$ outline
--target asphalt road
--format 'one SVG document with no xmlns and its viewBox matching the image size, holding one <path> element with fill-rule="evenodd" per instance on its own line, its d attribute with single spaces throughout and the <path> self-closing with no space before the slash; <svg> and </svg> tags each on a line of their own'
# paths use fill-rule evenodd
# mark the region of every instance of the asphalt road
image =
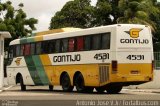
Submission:
<svg viewBox="0 0 160 106">
<path fill-rule="evenodd" d="M 141 104 L 137 105 L 133 104 L 134 102 L 135 101 L 149 102 L 149 105 L 147 104 L 145 105 L 149 106 L 160 106 L 160 96 L 160 92 L 154 92 L 142 90 L 130 89 L 122 89 L 122 91 L 118 94 L 109 94 L 105 93 L 103 94 L 99 94 L 95 92 L 91 93 L 79 93 L 74 90 L 73 92 L 63 92 L 60 86 L 59 88 L 58 86 L 54 88 L 54 91 L 50 91 L 48 90 L 48 86 L 38 86 L 40 87 L 27 86 L 27 91 L 20 91 L 20 87 L 19 86 L 15 86 L 0 92 L 0 105 L 5 106 L 50 106 L 54 104 L 54 106 L 97 106 L 95 105 L 102 106 L 141 106 Z"/>
</svg>

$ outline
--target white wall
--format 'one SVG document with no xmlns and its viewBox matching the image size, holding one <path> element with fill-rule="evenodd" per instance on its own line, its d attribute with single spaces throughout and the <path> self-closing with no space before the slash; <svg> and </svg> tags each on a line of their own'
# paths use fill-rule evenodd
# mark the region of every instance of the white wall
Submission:
<svg viewBox="0 0 160 106">
<path fill-rule="evenodd" d="M 160 70 L 154 70 L 154 76 L 153 81 L 139 85 L 137 85 L 126 87 L 129 88 L 133 88 L 146 89 L 155 89 L 160 88 Z"/>
<path fill-rule="evenodd" d="M 1 35 L 0 37 L 0 88 L 4 87 L 3 86 L 4 73 L 3 70 L 3 50 L 4 46 L 3 48 L 4 44 L 4 39 Z M 3 44 L 2 45 L 2 43 L 3 43 Z"/>
</svg>

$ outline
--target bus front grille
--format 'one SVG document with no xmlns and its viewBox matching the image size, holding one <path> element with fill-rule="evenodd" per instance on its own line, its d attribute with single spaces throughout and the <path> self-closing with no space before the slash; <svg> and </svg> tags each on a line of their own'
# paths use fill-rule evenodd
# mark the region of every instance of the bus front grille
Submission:
<svg viewBox="0 0 160 106">
<path fill-rule="evenodd" d="M 101 83 L 105 82 L 109 80 L 109 66 L 103 65 L 101 66 L 99 66 L 99 77 L 100 83 Z"/>
</svg>

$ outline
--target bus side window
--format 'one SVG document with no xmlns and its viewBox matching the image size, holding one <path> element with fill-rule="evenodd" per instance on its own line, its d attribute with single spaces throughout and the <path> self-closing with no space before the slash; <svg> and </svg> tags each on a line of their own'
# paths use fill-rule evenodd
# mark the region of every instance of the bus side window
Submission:
<svg viewBox="0 0 160 106">
<path fill-rule="evenodd" d="M 67 52 L 68 50 L 68 39 L 62 39 L 62 43 L 61 41 L 62 45 L 61 43 L 62 49 L 61 47 L 62 51 L 63 52 Z"/>
<path fill-rule="evenodd" d="M 36 50 L 35 46 L 35 43 L 31 43 L 31 55 L 34 55 L 35 53 L 35 48 Z"/>
<path fill-rule="evenodd" d="M 102 47 L 100 47 L 101 45 L 101 35 L 99 34 L 97 35 L 93 35 L 92 38 L 92 50 L 98 50 Z"/>
<path fill-rule="evenodd" d="M 84 50 L 90 50 L 91 48 L 91 36 L 85 36 L 84 41 Z"/>
<path fill-rule="evenodd" d="M 13 46 L 10 46 L 9 49 L 9 53 L 8 57 L 9 59 L 13 59 Z"/>
<path fill-rule="evenodd" d="M 49 53 L 54 53 L 55 51 L 55 40 L 51 40 L 53 41 L 49 41 L 49 47 L 47 48 L 49 51 Z"/>
<path fill-rule="evenodd" d="M 84 38 L 82 37 L 77 37 L 77 51 L 81 51 L 84 50 Z"/>
<path fill-rule="evenodd" d="M 44 54 L 45 52 L 45 42 L 41 42 L 41 54 Z"/>
<path fill-rule="evenodd" d="M 41 53 L 41 42 L 37 42 L 36 45 L 36 55 L 42 54 Z"/>
<path fill-rule="evenodd" d="M 70 38 L 69 41 L 69 52 L 71 52 L 75 51 L 75 39 L 74 38 Z"/>
<path fill-rule="evenodd" d="M 13 57 L 16 57 L 16 45 L 11 46 L 13 49 Z"/>
<path fill-rule="evenodd" d="M 16 57 L 20 56 L 20 45 L 16 45 Z"/>
<path fill-rule="evenodd" d="M 55 51 L 56 53 L 60 53 L 61 51 L 60 44 L 60 40 L 56 40 L 55 47 Z"/>
<path fill-rule="evenodd" d="M 23 56 L 24 54 L 24 46 L 25 45 L 21 44 L 20 49 L 20 56 Z"/>
<path fill-rule="evenodd" d="M 48 45 L 49 47 L 49 41 L 44 41 L 43 43 L 42 41 L 41 52 L 41 53 L 46 54 L 47 54 L 49 50 Z"/>
<path fill-rule="evenodd" d="M 27 56 L 25 55 L 30 55 L 30 44 L 25 44 L 24 55 Z"/>
<path fill-rule="evenodd" d="M 102 49 L 110 49 L 110 33 L 104 33 L 106 34 L 102 34 Z"/>
<path fill-rule="evenodd" d="M 8 57 L 7 61 L 7 65 L 10 65 L 13 59 L 13 46 L 10 46 L 9 49 Z"/>
<path fill-rule="evenodd" d="M 48 54 L 49 52 L 50 47 L 49 49 L 49 43 L 51 42 L 47 41 L 46 40 L 45 49 L 45 53 Z"/>
</svg>

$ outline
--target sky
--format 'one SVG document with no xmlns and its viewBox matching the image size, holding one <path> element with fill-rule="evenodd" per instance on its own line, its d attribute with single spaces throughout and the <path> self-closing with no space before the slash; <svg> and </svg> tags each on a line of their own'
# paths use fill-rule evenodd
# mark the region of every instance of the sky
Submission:
<svg viewBox="0 0 160 106">
<path fill-rule="evenodd" d="M 32 18 L 31 17 L 38 19 L 39 22 L 38 23 L 36 26 L 37 30 L 35 32 L 43 31 L 48 30 L 49 25 L 50 23 L 51 17 L 53 17 L 56 12 L 61 10 L 61 9 L 65 4 L 67 2 L 71 0 L 10 0 L 15 8 L 15 9 L 18 8 L 18 4 L 23 3 L 24 5 L 23 9 L 26 13 L 28 18 Z M 95 5 L 97 0 L 90 0 L 92 1 L 92 5 Z M 0 0 L 3 2 L 9 1 L 7 0 Z"/>
</svg>

